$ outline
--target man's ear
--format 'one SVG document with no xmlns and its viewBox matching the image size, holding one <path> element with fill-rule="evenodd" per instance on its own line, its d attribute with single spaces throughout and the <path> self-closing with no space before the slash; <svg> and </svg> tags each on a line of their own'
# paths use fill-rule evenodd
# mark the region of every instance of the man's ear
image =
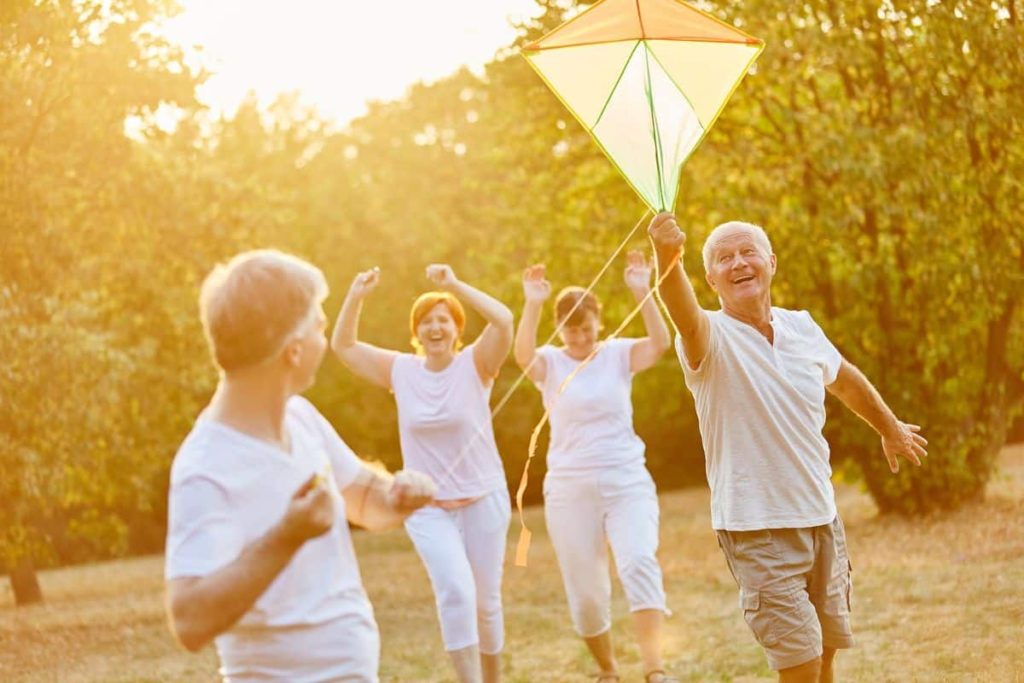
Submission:
<svg viewBox="0 0 1024 683">
<path fill-rule="evenodd" d="M 717 293 L 717 288 L 713 281 L 710 273 L 705 273 L 705 279 L 706 281 L 712 289 L 714 291 Z"/>
<path fill-rule="evenodd" d="M 777 260 L 776 256 L 773 252 L 770 256 L 771 272 L 772 276 L 776 273 L 777 267 Z"/>
<path fill-rule="evenodd" d="M 301 363 L 303 351 L 302 345 L 297 340 L 288 343 L 282 352 L 282 356 L 286 364 L 291 367 L 298 367 Z"/>
</svg>

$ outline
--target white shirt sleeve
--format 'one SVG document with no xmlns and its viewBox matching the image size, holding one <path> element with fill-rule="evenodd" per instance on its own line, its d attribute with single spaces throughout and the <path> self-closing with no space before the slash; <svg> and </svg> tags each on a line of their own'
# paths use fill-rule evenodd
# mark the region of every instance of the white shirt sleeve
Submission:
<svg viewBox="0 0 1024 683">
<path fill-rule="evenodd" d="M 709 326 L 709 335 L 708 346 L 705 356 L 696 369 L 691 368 L 685 357 L 681 336 L 677 333 L 674 340 L 674 345 L 679 362 L 686 378 L 697 380 L 707 374 L 705 370 L 709 365 L 713 356 L 718 352 L 720 335 L 718 315 L 713 312 L 706 312 Z"/>
<path fill-rule="evenodd" d="M 389 380 L 390 384 L 390 390 L 394 395 L 404 387 L 402 383 L 409 369 L 408 363 L 416 357 L 411 354 L 405 353 L 399 353 L 393 359 Z"/>
<path fill-rule="evenodd" d="M 809 326 L 808 338 L 812 341 L 816 355 L 821 358 L 824 366 L 823 380 L 826 386 L 832 384 L 836 379 L 843 360 L 841 354 L 827 337 L 808 311 L 802 311 Z"/>
<path fill-rule="evenodd" d="M 536 355 L 541 363 L 545 365 L 545 375 L 543 381 L 534 385 L 543 393 L 557 392 L 556 378 L 554 377 L 555 365 L 554 354 L 562 352 L 555 347 L 550 345 L 545 345 L 536 349 Z"/>
<path fill-rule="evenodd" d="M 339 491 L 346 488 L 355 481 L 364 464 L 343 440 L 328 420 L 316 411 L 316 423 L 324 444 Z"/>
<path fill-rule="evenodd" d="M 179 578 L 205 576 L 225 566 L 238 557 L 244 546 L 244 534 L 236 527 L 226 491 L 211 479 L 201 475 L 192 475 L 172 484 L 169 497 L 169 515 L 164 577 L 168 580 Z"/>
<path fill-rule="evenodd" d="M 621 379 L 628 382 L 631 381 L 634 374 L 631 369 L 631 354 L 633 346 L 640 340 L 633 338 L 618 338 L 608 341 L 607 343 L 614 359 L 615 366 Z"/>
</svg>

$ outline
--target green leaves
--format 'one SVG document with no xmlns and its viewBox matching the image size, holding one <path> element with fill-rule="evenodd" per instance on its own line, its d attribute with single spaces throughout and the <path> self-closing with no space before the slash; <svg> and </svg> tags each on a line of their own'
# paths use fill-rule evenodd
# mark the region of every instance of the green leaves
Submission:
<svg viewBox="0 0 1024 683">
<path fill-rule="evenodd" d="M 422 267 L 439 260 L 519 310 L 523 267 L 545 261 L 553 285 L 587 284 L 645 210 L 632 191 L 521 58 L 506 49 L 480 75 L 464 70 L 430 85 L 416 85 L 402 101 L 371 104 L 367 115 L 338 130 L 286 96 L 266 111 L 250 100 L 233 116 L 214 121 L 193 102 L 196 83 L 179 53 L 147 27 L 173 11 L 169 3 L 123 0 L 99 3 L 3 2 L 0 12 L 0 389 L 0 555 L 10 563 L 27 554 L 48 562 L 160 548 L 169 461 L 215 382 L 195 312 L 198 284 L 213 263 L 246 248 L 277 245 L 323 266 L 335 291 L 326 308 L 333 315 L 354 272 L 379 264 L 383 281 L 363 316 L 362 337 L 390 348 L 408 349 L 407 310 L 414 296 L 428 287 Z M 876 434 L 833 405 L 827 430 L 838 469 L 855 460 L 882 509 L 909 512 L 953 506 L 981 493 L 993 467 L 993 458 L 1024 398 L 1024 232 L 1019 214 L 1024 192 L 1022 29 L 1003 4 L 900 2 L 879 16 L 877 3 L 718 2 L 717 15 L 767 40 L 768 49 L 683 171 L 677 213 L 688 234 L 686 265 L 704 306 L 718 306 L 704 279 L 699 247 L 712 226 L 736 217 L 764 224 L 780 257 L 774 303 L 810 310 L 849 359 L 864 369 L 903 419 L 923 425 L 933 453 L 925 467 L 889 476 Z M 703 464 L 692 405 L 673 357 L 635 381 L 635 421 L 661 485 L 700 480 Z M 311 396 L 358 453 L 400 464 L 393 398 L 356 380 L 329 357 Z M 539 395 L 523 386 L 494 425 L 510 477 L 520 472 L 530 431 L 540 414 Z M 144 123 L 162 102 L 181 107 L 182 123 L 173 134 L 144 128 L 141 143 L 124 137 L 125 116 L 139 115 Z M 596 285 L 610 326 L 632 307 L 618 264 Z M 522 28 L 523 41 L 537 37 L 563 20 L 563 3 L 551 0 L 541 18 Z M 499 397 L 519 374 L 509 362 L 494 390 Z M 468 334 L 478 333 L 482 321 L 470 317 Z M 647 248 L 641 233 L 630 246 Z"/>
</svg>

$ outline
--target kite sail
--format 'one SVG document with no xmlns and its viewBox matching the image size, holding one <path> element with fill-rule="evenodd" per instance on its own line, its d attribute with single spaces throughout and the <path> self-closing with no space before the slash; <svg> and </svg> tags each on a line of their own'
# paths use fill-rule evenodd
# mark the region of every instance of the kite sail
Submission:
<svg viewBox="0 0 1024 683">
<path fill-rule="evenodd" d="M 654 211 L 674 210 L 681 168 L 714 123 L 725 104 L 764 47 L 763 42 L 680 0 L 602 0 L 521 50 L 525 58 L 593 138 L 642 199 Z"/>
</svg>

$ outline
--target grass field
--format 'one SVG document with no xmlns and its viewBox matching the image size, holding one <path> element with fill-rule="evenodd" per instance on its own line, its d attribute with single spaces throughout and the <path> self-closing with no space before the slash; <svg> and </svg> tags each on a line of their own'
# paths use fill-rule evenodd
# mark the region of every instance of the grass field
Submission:
<svg viewBox="0 0 1024 683">
<path fill-rule="evenodd" d="M 839 655 L 837 681 L 890 682 L 1024 682 L 1024 445 L 1005 449 L 999 474 L 990 486 L 987 501 L 947 516 L 912 521 L 878 517 L 868 496 L 851 487 L 839 487 L 839 505 L 847 527 L 855 578 L 854 614 L 858 648 Z M 2 683 L 216 681 L 216 659 L 211 647 L 194 656 L 175 648 L 166 629 L 162 606 L 162 557 L 148 557 L 45 572 L 40 577 L 47 604 L 15 609 L 7 579 L 0 580 L 0 679 Z M 669 666 L 683 681 L 774 681 L 738 610 L 736 591 L 708 524 L 708 493 L 701 488 L 662 495 L 662 560 L 673 617 L 667 623 L 666 653 Z M 363 575 L 376 611 L 383 639 L 382 674 L 383 681 L 426 682 L 451 680 L 440 639 L 427 578 L 403 531 L 379 535 L 357 534 L 356 544 Z M 529 569 L 507 568 L 505 587 L 507 635 L 505 674 L 509 683 L 587 681 L 593 666 L 570 628 L 560 580 L 539 508 L 527 515 L 535 533 Z M 643 680 L 622 596 L 616 593 L 614 632 L 625 682 Z"/>
</svg>

